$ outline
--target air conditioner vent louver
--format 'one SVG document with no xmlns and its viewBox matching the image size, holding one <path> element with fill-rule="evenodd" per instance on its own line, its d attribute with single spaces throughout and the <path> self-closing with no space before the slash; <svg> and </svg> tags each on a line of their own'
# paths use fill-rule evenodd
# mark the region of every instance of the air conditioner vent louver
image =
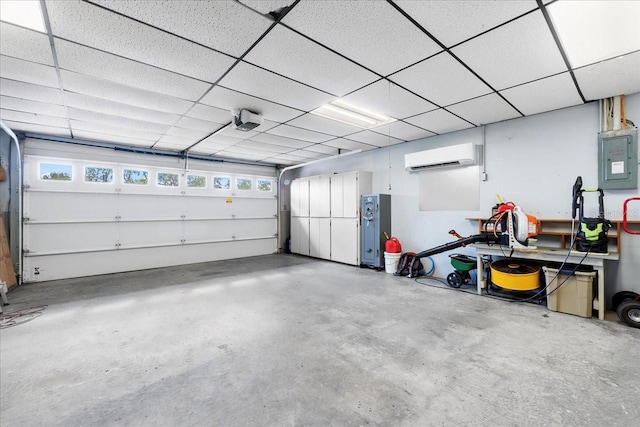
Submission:
<svg viewBox="0 0 640 427">
<path fill-rule="evenodd" d="M 476 146 L 472 143 L 464 144 L 439 148 L 413 153 L 405 154 L 405 167 L 408 172 L 418 172 L 436 168 L 453 167 L 459 167 L 472 165 L 476 164 L 477 155 L 476 154 Z"/>
</svg>

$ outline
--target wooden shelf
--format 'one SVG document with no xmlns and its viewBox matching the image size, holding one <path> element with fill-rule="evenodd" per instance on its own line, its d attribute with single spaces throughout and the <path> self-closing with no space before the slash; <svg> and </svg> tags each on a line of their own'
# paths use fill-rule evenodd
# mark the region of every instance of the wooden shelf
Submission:
<svg viewBox="0 0 640 427">
<path fill-rule="evenodd" d="M 550 240 L 555 241 L 558 246 L 563 249 L 567 249 L 572 237 L 571 225 L 572 219 L 539 219 L 541 230 L 538 234 L 539 241 L 543 240 Z M 624 232 L 622 226 L 622 220 L 611 220 L 612 226 L 607 233 L 609 240 L 609 244 L 616 246 L 616 252 L 620 253 L 620 237 Z M 478 229 L 480 233 L 485 232 L 485 224 L 487 224 L 487 231 L 492 232 L 492 227 L 493 221 L 489 222 L 487 218 L 465 218 L 471 221 L 478 221 Z M 626 222 L 634 228 L 640 228 L 640 221 L 635 220 Z M 576 218 L 575 222 L 577 227 L 578 221 Z M 549 236 L 549 239 L 544 238 Z M 548 247 L 548 244 L 543 245 Z"/>
</svg>

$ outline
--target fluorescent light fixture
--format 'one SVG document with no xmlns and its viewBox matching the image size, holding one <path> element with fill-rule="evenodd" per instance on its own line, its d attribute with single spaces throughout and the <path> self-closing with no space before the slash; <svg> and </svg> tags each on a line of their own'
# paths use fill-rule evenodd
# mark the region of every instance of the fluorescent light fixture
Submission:
<svg viewBox="0 0 640 427">
<path fill-rule="evenodd" d="M 44 33 L 46 32 L 40 1 L 36 0 L 0 0 L 0 20 Z"/>
<path fill-rule="evenodd" d="M 576 68 L 595 63 L 639 50 L 640 46 L 640 34 L 638 28 L 638 17 L 640 17 L 640 1 L 588 1 L 557 1 L 547 6 L 556 30 L 568 57 L 572 68 Z"/>
<path fill-rule="evenodd" d="M 328 104 L 322 106 L 310 112 L 313 114 L 333 120 L 347 124 L 365 129 L 369 129 L 396 121 L 394 118 L 356 106 L 340 99 L 336 99 Z"/>
</svg>

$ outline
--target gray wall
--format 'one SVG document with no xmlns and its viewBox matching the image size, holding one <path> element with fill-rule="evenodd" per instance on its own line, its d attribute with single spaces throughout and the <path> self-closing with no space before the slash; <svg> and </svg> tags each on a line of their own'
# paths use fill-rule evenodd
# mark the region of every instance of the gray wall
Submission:
<svg viewBox="0 0 640 427">
<path fill-rule="evenodd" d="M 406 172 L 404 168 L 404 154 L 427 149 L 469 142 L 482 143 L 483 129 L 475 128 L 366 152 L 315 164 L 286 173 L 285 178 L 355 170 L 368 170 L 373 172 L 373 192 L 392 194 L 392 233 L 401 240 L 404 250 L 420 251 L 452 240 L 447 231 L 453 228 L 462 235 L 477 233 L 477 223 L 464 219 L 470 217 L 489 217 L 498 192 L 506 201 L 513 201 L 529 213 L 541 218 L 571 218 L 571 190 L 577 176 L 582 176 L 585 187 L 597 187 L 597 138 L 599 122 L 598 102 L 493 124 L 486 126 L 486 168 L 488 180 L 480 183 L 480 211 L 454 211 L 424 212 L 419 210 L 418 174 Z M 630 289 L 640 292 L 640 262 L 640 236 L 622 236 L 622 252 L 620 261 L 608 263 L 606 276 L 608 296 L 621 289 Z M 629 197 L 638 196 L 639 190 L 611 190 L 605 192 L 605 208 L 607 219 L 622 219 L 622 202 Z M 640 93 L 625 97 L 627 117 L 640 125 Z M 452 271 L 447 253 L 434 256 L 437 276 L 444 277 Z M 640 205 L 630 205 L 629 219 L 640 219 Z M 586 213 L 592 216 L 597 205 L 593 199 L 585 199 Z M 465 248 L 457 252 L 473 253 L 473 248 Z"/>
</svg>

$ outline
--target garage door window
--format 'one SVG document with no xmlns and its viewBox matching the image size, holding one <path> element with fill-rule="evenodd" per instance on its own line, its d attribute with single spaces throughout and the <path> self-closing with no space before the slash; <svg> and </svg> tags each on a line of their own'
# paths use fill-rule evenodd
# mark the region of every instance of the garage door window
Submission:
<svg viewBox="0 0 640 427">
<path fill-rule="evenodd" d="M 40 179 L 44 180 L 53 181 L 72 181 L 73 175 L 73 169 L 71 165 L 58 164 L 48 163 L 41 163 L 39 169 L 39 175 Z"/>
<path fill-rule="evenodd" d="M 243 178 L 237 178 L 236 183 L 236 189 L 242 191 L 250 191 L 252 188 L 252 181 L 251 179 Z"/>
<path fill-rule="evenodd" d="M 179 175 L 177 174 L 159 172 L 157 176 L 157 185 L 160 186 L 176 187 L 179 186 Z"/>
<path fill-rule="evenodd" d="M 213 189 L 229 190 L 230 188 L 230 178 L 228 177 L 223 177 L 217 176 L 213 178 Z"/>
<path fill-rule="evenodd" d="M 256 181 L 257 185 L 257 189 L 258 191 L 271 192 L 272 190 L 272 184 L 271 180 L 259 179 Z"/>
<path fill-rule="evenodd" d="M 205 176 L 197 175 L 187 175 L 187 187 L 192 188 L 205 188 L 206 186 L 206 178 Z"/>
<path fill-rule="evenodd" d="M 144 185 L 148 185 L 148 171 L 139 170 L 125 169 L 123 171 L 123 184 Z"/>
<path fill-rule="evenodd" d="M 113 183 L 113 168 L 108 168 L 87 166 L 84 171 L 84 182 L 101 183 Z"/>
</svg>

